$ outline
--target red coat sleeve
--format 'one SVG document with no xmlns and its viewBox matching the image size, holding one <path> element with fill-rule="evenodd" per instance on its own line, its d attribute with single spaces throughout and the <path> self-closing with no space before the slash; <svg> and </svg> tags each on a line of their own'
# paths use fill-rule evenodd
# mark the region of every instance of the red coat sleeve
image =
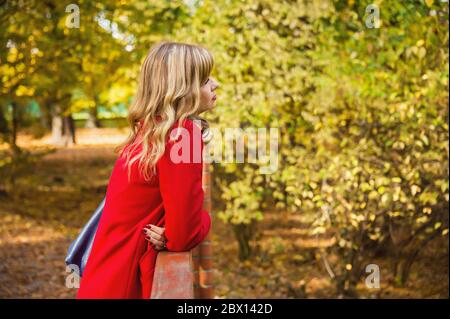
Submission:
<svg viewBox="0 0 450 319">
<path fill-rule="evenodd" d="M 157 167 L 159 174 L 160 191 L 162 196 L 165 213 L 165 234 L 167 241 L 166 246 L 168 251 L 186 251 L 190 250 L 202 242 L 207 235 L 211 225 L 211 219 L 209 213 L 203 209 L 203 204 L 204 194 L 202 186 L 202 161 L 203 142 L 201 138 L 201 129 L 190 120 L 185 120 L 184 128 L 186 129 L 184 137 L 180 136 L 177 140 L 166 144 L 166 148 L 164 154 L 158 162 Z M 185 151 L 189 150 L 188 158 L 189 160 L 185 162 L 171 159 L 171 151 L 174 146 L 180 155 Z M 182 148 L 180 147 L 182 139 L 184 144 Z"/>
</svg>

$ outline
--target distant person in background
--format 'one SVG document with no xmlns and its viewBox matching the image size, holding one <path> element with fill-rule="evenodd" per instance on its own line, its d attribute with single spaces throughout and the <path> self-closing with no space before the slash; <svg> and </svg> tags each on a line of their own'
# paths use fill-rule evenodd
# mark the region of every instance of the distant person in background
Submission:
<svg viewBox="0 0 450 319">
<path fill-rule="evenodd" d="M 210 135 L 208 123 L 199 117 L 200 113 L 214 109 L 218 84 L 210 75 L 214 65 L 213 55 L 202 46 L 165 41 L 152 47 L 141 67 L 138 90 L 134 102 L 129 111 L 128 119 L 131 125 L 131 133 L 125 142 L 116 149 L 119 156 L 115 163 L 107 189 L 105 204 L 87 264 L 80 282 L 77 298 L 150 298 L 157 253 L 161 250 L 176 251 L 189 251 L 203 241 L 210 229 L 211 221 L 208 211 L 203 210 L 202 167 L 202 156 L 204 144 Z"/>
</svg>

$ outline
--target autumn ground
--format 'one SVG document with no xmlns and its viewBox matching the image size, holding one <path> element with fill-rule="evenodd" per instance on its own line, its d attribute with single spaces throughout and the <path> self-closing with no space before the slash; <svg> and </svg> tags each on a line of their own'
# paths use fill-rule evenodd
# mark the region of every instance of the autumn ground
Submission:
<svg viewBox="0 0 450 319">
<path fill-rule="evenodd" d="M 80 129 L 78 133 L 78 146 L 51 151 L 48 135 L 38 140 L 24 134 L 19 137 L 19 145 L 35 152 L 50 151 L 28 169 L 16 182 L 14 192 L 0 193 L 0 298 L 74 298 L 76 291 L 65 287 L 65 269 L 64 258 L 69 245 L 104 196 L 110 173 L 115 160 L 113 147 L 125 137 L 126 132 L 116 129 Z M 237 255 L 237 244 L 233 239 L 232 231 L 215 216 L 213 211 L 212 235 L 215 273 L 215 298 L 336 298 L 333 281 L 324 267 L 318 248 L 326 246 L 330 239 L 309 237 L 304 233 L 309 217 L 277 212 L 267 212 L 260 226 L 259 240 L 253 244 L 258 247 L 255 256 L 247 262 L 239 262 Z M 414 265 L 409 283 L 403 288 L 391 287 L 387 260 L 370 261 L 381 266 L 381 289 L 367 290 L 362 281 L 358 288 L 362 298 L 448 298 L 448 242 L 440 240 L 432 243 Z M 328 256 L 331 263 L 335 256 Z"/>
</svg>

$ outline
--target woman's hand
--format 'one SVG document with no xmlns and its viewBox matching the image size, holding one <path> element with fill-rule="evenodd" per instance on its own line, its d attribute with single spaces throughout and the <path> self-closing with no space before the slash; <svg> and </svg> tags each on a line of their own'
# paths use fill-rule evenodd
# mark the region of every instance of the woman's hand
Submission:
<svg viewBox="0 0 450 319">
<path fill-rule="evenodd" d="M 162 250 L 166 248 L 165 228 L 156 226 L 151 224 L 147 224 L 143 229 L 146 236 L 145 239 L 149 241 L 153 246 L 156 250 Z"/>
</svg>

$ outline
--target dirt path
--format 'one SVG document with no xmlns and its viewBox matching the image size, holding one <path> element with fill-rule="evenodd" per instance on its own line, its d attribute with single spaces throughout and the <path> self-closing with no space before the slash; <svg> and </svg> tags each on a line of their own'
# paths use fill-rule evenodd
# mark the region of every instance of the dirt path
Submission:
<svg viewBox="0 0 450 319">
<path fill-rule="evenodd" d="M 0 298 L 73 298 L 76 293 L 74 289 L 69 289 L 65 287 L 66 270 L 64 259 L 68 246 L 104 196 L 110 172 L 115 156 L 111 147 L 90 147 L 63 149 L 46 156 L 31 169 L 31 173 L 17 180 L 14 194 L 0 200 Z"/>
</svg>

